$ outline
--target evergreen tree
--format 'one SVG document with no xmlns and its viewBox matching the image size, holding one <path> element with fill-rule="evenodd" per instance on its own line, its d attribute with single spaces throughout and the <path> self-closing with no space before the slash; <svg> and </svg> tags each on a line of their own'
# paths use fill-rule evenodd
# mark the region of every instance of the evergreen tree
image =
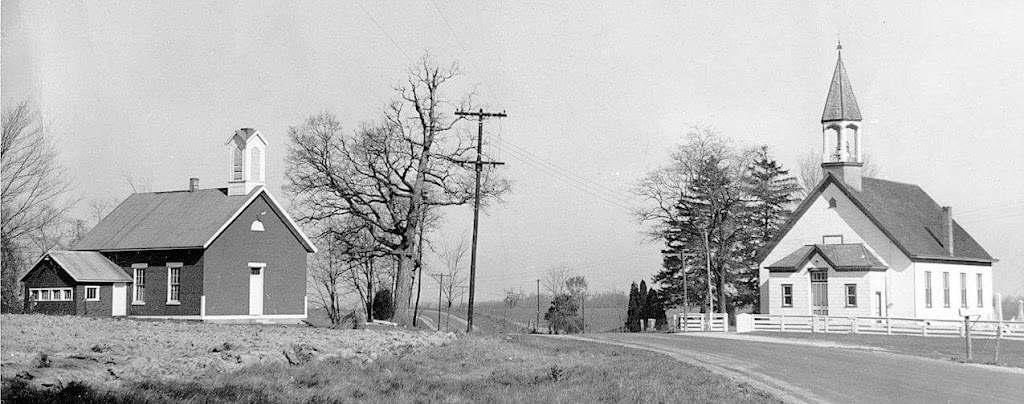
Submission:
<svg viewBox="0 0 1024 404">
<path fill-rule="evenodd" d="M 384 320 L 390 320 L 394 315 L 395 311 L 391 291 L 387 289 L 383 289 L 377 292 L 372 302 L 373 311 L 372 309 L 373 319 Z"/>
<path fill-rule="evenodd" d="M 639 332 L 639 290 L 636 282 L 633 282 L 630 289 L 627 309 L 626 320 L 624 325 L 627 332 Z"/>
<path fill-rule="evenodd" d="M 744 187 L 748 198 L 742 221 L 747 223 L 749 233 L 741 251 L 744 266 L 750 269 L 745 275 L 737 279 L 736 286 L 739 291 L 734 302 L 736 306 L 753 305 L 755 313 L 759 311 L 758 300 L 759 281 L 757 263 L 755 259 L 757 252 L 771 242 L 777 235 L 792 213 L 792 209 L 798 201 L 797 196 L 801 189 L 797 180 L 772 157 L 767 146 L 761 146 L 755 153 L 755 157 L 748 167 L 744 180 Z"/>
<path fill-rule="evenodd" d="M 645 281 L 641 280 L 639 285 L 638 296 L 638 317 L 641 322 L 641 329 L 645 328 L 646 320 L 648 317 L 649 319 L 647 310 L 648 306 L 648 290 Z"/>
</svg>

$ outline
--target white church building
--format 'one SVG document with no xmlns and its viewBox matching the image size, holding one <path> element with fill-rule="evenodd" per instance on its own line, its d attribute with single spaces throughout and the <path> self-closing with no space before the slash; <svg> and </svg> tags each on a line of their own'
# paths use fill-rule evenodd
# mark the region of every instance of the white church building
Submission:
<svg viewBox="0 0 1024 404">
<path fill-rule="evenodd" d="M 762 314 L 896 317 L 956 320 L 962 307 L 985 313 L 983 319 L 992 318 L 992 265 L 996 260 L 964 229 L 953 220 L 951 208 L 941 206 L 917 185 L 862 176 L 864 132 L 861 114 L 844 67 L 840 51 L 822 117 L 822 147 L 824 178 L 806 197 L 772 243 L 759 252 L 760 304 Z"/>
</svg>

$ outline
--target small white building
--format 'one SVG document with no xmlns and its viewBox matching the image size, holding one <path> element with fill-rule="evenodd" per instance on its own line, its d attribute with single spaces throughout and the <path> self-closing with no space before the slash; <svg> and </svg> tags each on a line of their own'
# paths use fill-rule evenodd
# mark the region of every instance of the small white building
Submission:
<svg viewBox="0 0 1024 404">
<path fill-rule="evenodd" d="M 807 196 L 772 243 L 761 250 L 757 258 L 760 266 L 760 307 L 763 314 L 854 316 L 881 316 L 938 319 L 959 319 L 959 308 L 980 309 L 986 319 L 992 317 L 992 265 L 995 261 L 952 217 L 951 208 L 939 206 L 926 192 L 916 185 L 863 177 L 862 118 L 841 58 L 841 47 L 821 121 L 824 178 Z"/>
</svg>

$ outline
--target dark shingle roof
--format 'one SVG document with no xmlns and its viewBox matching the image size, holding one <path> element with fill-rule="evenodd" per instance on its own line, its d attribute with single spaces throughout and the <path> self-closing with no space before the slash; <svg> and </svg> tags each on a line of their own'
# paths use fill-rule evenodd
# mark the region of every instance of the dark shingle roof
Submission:
<svg viewBox="0 0 1024 404">
<path fill-rule="evenodd" d="M 206 248 L 235 217 L 261 193 L 269 196 L 271 207 L 279 213 L 295 235 L 309 252 L 315 252 L 315 248 L 296 225 L 263 187 L 257 187 L 247 195 L 228 196 L 225 188 L 166 192 L 138 193 L 130 196 L 101 221 L 79 242 L 74 246 L 74 250 L 92 250 L 107 251 L 163 249 Z"/>
<path fill-rule="evenodd" d="M 821 121 L 823 122 L 836 121 L 858 121 L 862 120 L 861 114 L 844 66 L 840 53 L 832 79 Z"/>
<path fill-rule="evenodd" d="M 804 246 L 773 264 L 766 267 L 770 270 L 787 271 L 796 271 L 803 267 L 816 253 L 820 254 L 836 271 L 856 271 L 883 270 L 887 268 L 881 261 L 862 244 L 818 244 Z"/>
<path fill-rule="evenodd" d="M 52 259 L 70 276 L 77 282 L 132 282 L 131 278 L 119 267 L 100 253 L 92 251 L 50 251 L 40 259 L 40 261 L 48 257 Z"/>
<path fill-rule="evenodd" d="M 954 255 L 950 255 L 945 245 L 944 216 L 942 209 L 920 186 L 866 177 L 862 178 L 862 191 L 853 190 L 830 172 L 821 183 L 808 195 L 773 241 L 759 252 L 756 261 L 761 262 L 794 225 L 829 184 L 836 184 L 871 221 L 906 255 L 913 261 L 933 261 L 984 264 L 990 264 L 997 261 L 982 247 L 954 220 L 953 225 Z"/>
</svg>

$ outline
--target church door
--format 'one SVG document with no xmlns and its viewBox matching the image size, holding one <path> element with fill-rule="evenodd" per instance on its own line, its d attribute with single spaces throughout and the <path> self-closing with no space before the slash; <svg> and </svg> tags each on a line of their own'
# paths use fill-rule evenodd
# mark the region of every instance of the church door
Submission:
<svg viewBox="0 0 1024 404">
<path fill-rule="evenodd" d="M 812 301 L 812 313 L 816 315 L 828 315 L 828 295 L 827 272 L 825 271 L 810 272 L 811 281 Z"/>
</svg>

